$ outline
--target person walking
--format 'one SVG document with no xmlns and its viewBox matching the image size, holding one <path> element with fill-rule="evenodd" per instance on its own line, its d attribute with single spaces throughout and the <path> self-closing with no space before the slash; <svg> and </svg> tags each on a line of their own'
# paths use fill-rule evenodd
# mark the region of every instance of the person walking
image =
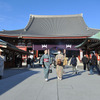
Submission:
<svg viewBox="0 0 100 100">
<path fill-rule="evenodd" d="M 82 59 L 83 65 L 84 65 L 83 69 L 86 70 L 87 65 L 88 61 L 88 59 L 85 54 Z"/>
<path fill-rule="evenodd" d="M 57 76 L 59 80 L 62 80 L 63 72 L 63 64 L 64 56 L 62 55 L 60 50 L 58 50 L 58 53 L 55 58 L 56 64 L 56 68 Z"/>
<path fill-rule="evenodd" d="M 31 60 L 30 56 L 28 56 L 27 61 L 27 68 L 31 68 Z"/>
<path fill-rule="evenodd" d="M 22 66 L 22 59 L 20 55 L 16 55 L 15 58 L 15 66 L 19 68 Z"/>
<path fill-rule="evenodd" d="M 90 71 L 91 60 L 89 56 L 88 58 L 87 67 L 88 71 Z"/>
<path fill-rule="evenodd" d="M 90 71 L 89 75 L 93 75 L 93 69 L 95 68 L 97 71 L 98 75 L 100 75 L 100 71 L 97 65 L 97 58 L 93 52 L 91 54 L 92 58 L 90 60 Z"/>
<path fill-rule="evenodd" d="M 46 50 L 48 49 L 44 50 L 44 54 L 41 58 L 40 61 L 40 65 L 42 65 L 42 67 L 44 70 L 44 75 L 45 81 L 48 81 L 49 73 L 50 65 L 52 64 L 51 61 L 50 56 L 48 54 L 48 50 Z"/>
<path fill-rule="evenodd" d="M 30 54 L 31 62 L 31 67 L 34 68 L 34 58 L 33 51 L 30 51 L 31 55 Z"/>
<path fill-rule="evenodd" d="M 34 63 L 35 61 L 34 56 L 31 60 L 31 65 L 33 69 L 35 67 Z"/>
<path fill-rule="evenodd" d="M 77 67 L 76 69 L 77 64 L 77 60 L 75 56 L 76 55 L 72 55 L 72 56 L 71 60 L 70 65 L 72 65 L 73 75 L 74 73 L 77 74 Z"/>
<path fill-rule="evenodd" d="M 1 51 L 0 60 L 0 79 L 2 79 L 4 71 L 4 65 L 5 57 L 2 53 Z"/>
<path fill-rule="evenodd" d="M 64 69 L 65 69 L 67 64 L 67 59 L 65 55 L 64 57 L 63 66 L 63 74 L 66 74 L 65 70 Z"/>
</svg>

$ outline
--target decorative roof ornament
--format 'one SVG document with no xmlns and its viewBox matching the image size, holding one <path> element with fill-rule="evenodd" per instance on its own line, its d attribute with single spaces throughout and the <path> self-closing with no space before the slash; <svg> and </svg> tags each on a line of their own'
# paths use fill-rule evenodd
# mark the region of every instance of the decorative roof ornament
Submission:
<svg viewBox="0 0 100 100">
<path fill-rule="evenodd" d="M 21 34 L 17 37 L 19 38 L 23 38 L 22 33 L 19 33 Z"/>
</svg>

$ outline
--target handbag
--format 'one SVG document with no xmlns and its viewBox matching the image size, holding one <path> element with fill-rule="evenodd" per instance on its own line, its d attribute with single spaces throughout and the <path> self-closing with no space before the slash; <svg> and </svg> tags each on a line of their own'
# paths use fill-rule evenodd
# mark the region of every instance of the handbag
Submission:
<svg viewBox="0 0 100 100">
<path fill-rule="evenodd" d="M 63 63 L 64 66 L 67 65 L 67 59 L 65 57 Z"/>
<path fill-rule="evenodd" d="M 50 67 L 49 69 L 49 73 L 52 73 L 52 69 Z"/>
<path fill-rule="evenodd" d="M 57 59 L 57 65 L 61 65 L 61 59 Z"/>
</svg>

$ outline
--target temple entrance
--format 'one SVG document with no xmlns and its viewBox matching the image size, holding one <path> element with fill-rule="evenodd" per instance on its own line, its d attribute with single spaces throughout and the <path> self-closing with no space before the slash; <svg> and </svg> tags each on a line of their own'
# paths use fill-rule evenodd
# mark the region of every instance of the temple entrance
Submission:
<svg viewBox="0 0 100 100">
<path fill-rule="evenodd" d="M 66 57 L 72 57 L 72 55 L 75 55 L 77 58 L 80 54 L 80 51 L 78 50 L 66 50 Z"/>
<path fill-rule="evenodd" d="M 44 54 L 44 50 L 39 50 L 38 53 L 38 57 L 40 57 Z"/>
<path fill-rule="evenodd" d="M 63 53 L 62 54 L 66 55 L 66 57 L 70 58 L 68 57 L 72 57 L 72 55 L 75 55 L 77 57 L 81 56 L 80 55 L 80 50 L 75 48 L 75 45 L 69 44 L 59 44 L 61 45 L 55 44 L 40 44 L 36 45 L 38 44 L 33 44 L 33 50 L 37 52 L 35 52 L 33 53 L 37 56 L 35 57 L 40 57 L 44 54 L 44 50 L 47 49 L 48 49 L 50 57 L 53 59 L 51 60 L 54 60 L 56 55 L 57 55 L 58 50 L 59 50 Z"/>
</svg>

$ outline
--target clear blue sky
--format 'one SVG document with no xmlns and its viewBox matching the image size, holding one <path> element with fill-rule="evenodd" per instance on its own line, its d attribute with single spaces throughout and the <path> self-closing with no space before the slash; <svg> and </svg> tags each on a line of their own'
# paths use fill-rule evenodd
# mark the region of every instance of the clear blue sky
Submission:
<svg viewBox="0 0 100 100">
<path fill-rule="evenodd" d="M 100 29 L 100 0 L 0 0 L 0 32 L 2 29 L 9 30 L 15 30 L 25 28 L 25 27 L 28 23 L 30 14 L 37 15 L 70 15 L 83 13 L 83 17 L 85 21 L 88 26 L 88 27 L 93 28 Z"/>
</svg>

